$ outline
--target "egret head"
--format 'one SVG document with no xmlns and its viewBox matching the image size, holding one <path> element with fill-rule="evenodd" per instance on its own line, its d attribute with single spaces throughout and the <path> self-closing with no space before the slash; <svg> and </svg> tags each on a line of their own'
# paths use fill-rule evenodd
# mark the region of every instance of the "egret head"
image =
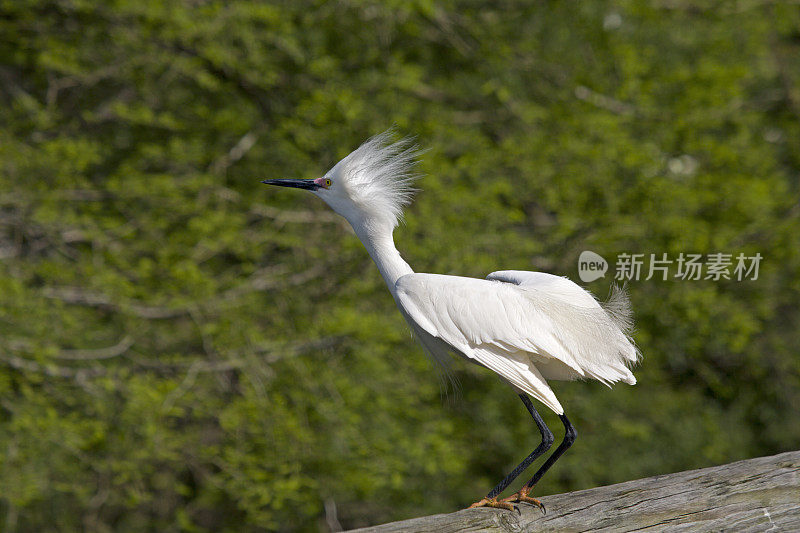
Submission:
<svg viewBox="0 0 800 533">
<path fill-rule="evenodd" d="M 411 200 L 414 190 L 411 185 L 418 176 L 413 170 L 420 150 L 408 139 L 391 142 L 392 129 L 372 137 L 340 161 L 321 178 L 313 179 L 281 179 L 265 180 L 261 183 L 309 190 L 324 201 L 335 211 L 344 217 L 354 226 L 375 223 L 389 224 L 394 228 L 402 218 L 402 210 Z"/>
</svg>

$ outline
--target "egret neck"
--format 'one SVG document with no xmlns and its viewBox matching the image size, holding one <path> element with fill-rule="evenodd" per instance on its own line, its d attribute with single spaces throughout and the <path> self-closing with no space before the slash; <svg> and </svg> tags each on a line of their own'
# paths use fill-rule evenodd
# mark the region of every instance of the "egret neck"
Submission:
<svg viewBox="0 0 800 533">
<path fill-rule="evenodd" d="M 393 296 L 395 296 L 395 282 L 403 276 L 414 272 L 401 256 L 394 244 L 393 237 L 393 223 L 372 218 L 363 219 L 349 220 L 356 234 L 362 242 L 375 263 Z"/>
</svg>

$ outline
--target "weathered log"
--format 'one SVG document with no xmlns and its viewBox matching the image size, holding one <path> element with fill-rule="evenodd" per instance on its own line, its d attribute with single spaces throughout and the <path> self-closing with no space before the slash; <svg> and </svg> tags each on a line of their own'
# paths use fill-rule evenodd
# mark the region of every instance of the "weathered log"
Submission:
<svg viewBox="0 0 800 533">
<path fill-rule="evenodd" d="M 740 532 L 759 531 L 800 531 L 800 450 L 772 456 L 745 460 L 720 466 L 656 476 L 612 485 L 539 498 L 547 509 L 546 515 L 530 504 L 517 504 L 517 511 L 481 508 L 423 517 L 356 530 L 361 533 L 486 531 L 531 533 L 543 531 L 575 532 L 614 531 L 733 531 Z"/>
</svg>

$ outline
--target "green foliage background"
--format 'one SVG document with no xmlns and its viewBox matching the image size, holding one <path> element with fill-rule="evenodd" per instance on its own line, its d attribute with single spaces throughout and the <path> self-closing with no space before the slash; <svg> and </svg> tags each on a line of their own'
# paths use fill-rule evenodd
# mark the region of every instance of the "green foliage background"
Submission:
<svg viewBox="0 0 800 533">
<path fill-rule="evenodd" d="M 580 433 L 578 442 L 536 489 L 541 495 L 794 449 L 800 440 L 800 310 L 800 142 L 800 11 L 792 2 L 657 0 L 649 2 L 357 2 L 0 0 L 0 523 L 5 531 L 183 531 L 328 530 L 460 509 L 481 496 L 538 443 L 535 428 L 515 395 L 492 374 L 457 362 L 461 393 L 444 392 L 433 368 L 415 345 L 371 261 L 346 224 L 310 195 L 260 186 L 262 177 L 317 177 L 366 138 L 394 124 L 429 149 L 422 163 L 422 191 L 396 235 L 398 247 L 416 270 L 483 277 L 498 268 L 540 270 L 577 278 L 577 256 L 586 248 L 612 259 L 619 253 L 762 253 L 758 281 L 639 281 L 630 284 L 643 358 L 636 387 L 575 383 L 553 385 Z M 558 418 L 543 414 L 560 439 Z M 603 297 L 607 280 L 589 286 Z"/>
</svg>

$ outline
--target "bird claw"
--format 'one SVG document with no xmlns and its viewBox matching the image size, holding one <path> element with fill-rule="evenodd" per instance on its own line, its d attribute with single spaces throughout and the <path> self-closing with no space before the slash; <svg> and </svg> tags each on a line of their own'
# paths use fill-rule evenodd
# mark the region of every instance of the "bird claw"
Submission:
<svg viewBox="0 0 800 533">
<path fill-rule="evenodd" d="M 469 506 L 469 508 L 489 507 L 505 509 L 515 511 L 515 507 L 511 504 L 503 500 L 499 500 L 496 498 L 484 498 L 477 502 L 476 502 Z"/>
<path fill-rule="evenodd" d="M 543 514 L 546 514 L 546 509 L 543 503 L 539 500 L 528 495 L 531 489 L 532 488 L 523 487 L 520 491 L 504 499 L 500 500 L 500 502 L 511 503 L 509 502 L 520 503 L 527 503 L 532 504 L 536 506 L 541 510 Z"/>
</svg>

